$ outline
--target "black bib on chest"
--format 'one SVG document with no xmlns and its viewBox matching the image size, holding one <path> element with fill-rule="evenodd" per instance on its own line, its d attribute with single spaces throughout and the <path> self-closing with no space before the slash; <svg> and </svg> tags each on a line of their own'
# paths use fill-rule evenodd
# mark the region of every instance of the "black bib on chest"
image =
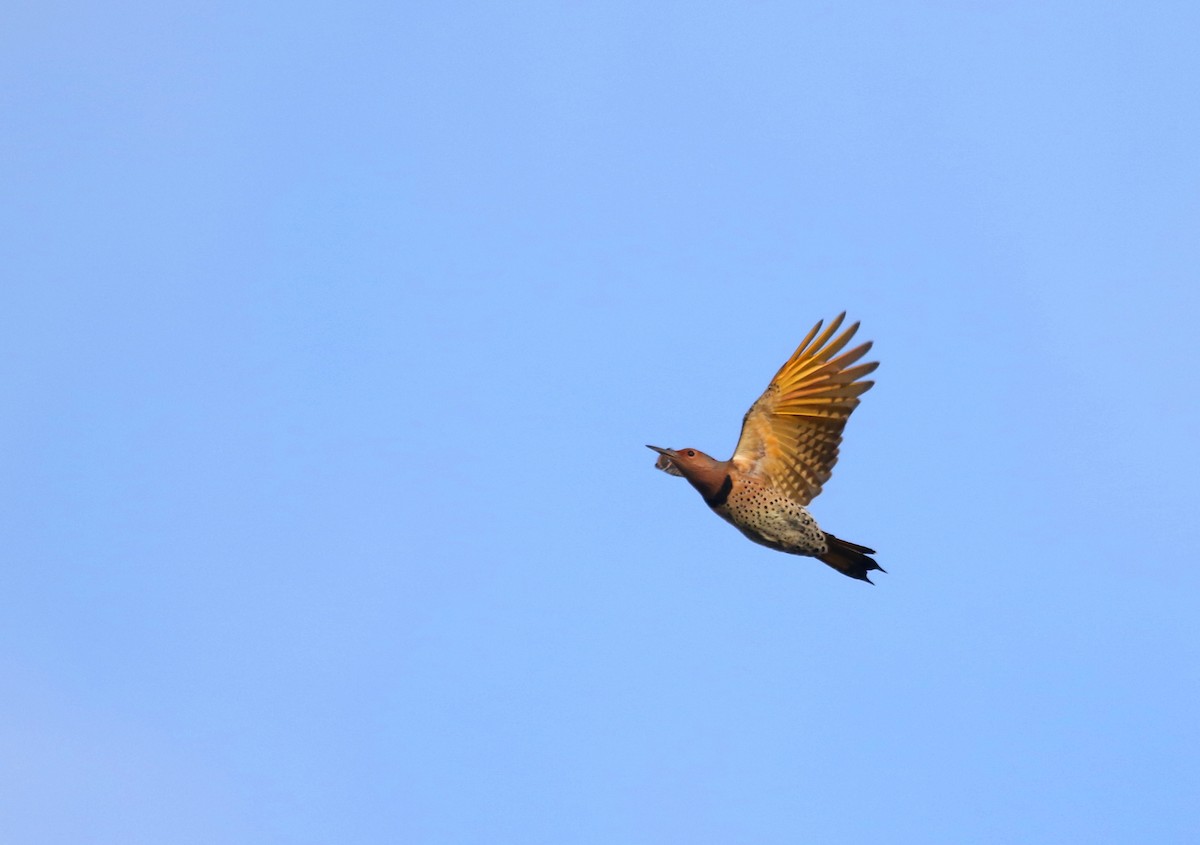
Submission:
<svg viewBox="0 0 1200 845">
<path fill-rule="evenodd" d="M 731 475 L 726 475 L 724 481 L 718 490 L 711 497 L 704 497 L 706 504 L 712 508 L 720 507 L 726 503 L 732 489 L 733 483 Z"/>
</svg>

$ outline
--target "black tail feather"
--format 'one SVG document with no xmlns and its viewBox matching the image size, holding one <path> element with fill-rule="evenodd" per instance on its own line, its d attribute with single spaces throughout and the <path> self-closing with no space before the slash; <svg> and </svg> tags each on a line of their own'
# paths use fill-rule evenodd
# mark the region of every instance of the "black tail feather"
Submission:
<svg viewBox="0 0 1200 845">
<path fill-rule="evenodd" d="M 886 572 L 870 555 L 876 553 L 873 549 L 845 541 L 827 533 L 825 535 L 828 551 L 817 558 L 846 576 L 872 583 L 867 573 L 874 570 Z"/>
</svg>

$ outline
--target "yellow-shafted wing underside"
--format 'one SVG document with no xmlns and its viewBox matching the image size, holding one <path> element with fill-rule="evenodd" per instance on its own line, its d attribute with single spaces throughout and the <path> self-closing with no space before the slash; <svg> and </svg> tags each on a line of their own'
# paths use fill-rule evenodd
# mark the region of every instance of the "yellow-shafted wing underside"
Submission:
<svg viewBox="0 0 1200 845">
<path fill-rule="evenodd" d="M 854 365 L 872 346 L 868 341 L 840 355 L 860 326 L 856 322 L 837 336 L 845 317 L 844 311 L 822 331 L 822 322 L 817 323 L 746 414 L 740 438 L 732 459 L 738 470 L 765 475 L 771 485 L 801 504 L 807 504 L 820 493 L 836 462 L 845 422 L 873 382 L 859 380 L 876 369 L 878 362 Z"/>
</svg>

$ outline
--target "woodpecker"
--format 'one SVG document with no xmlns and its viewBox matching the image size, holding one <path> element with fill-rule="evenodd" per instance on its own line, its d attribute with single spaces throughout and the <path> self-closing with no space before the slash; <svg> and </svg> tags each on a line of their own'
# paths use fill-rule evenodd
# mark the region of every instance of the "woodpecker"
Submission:
<svg viewBox="0 0 1200 845">
<path fill-rule="evenodd" d="M 700 494 L 708 507 L 754 542 L 785 553 L 814 557 L 849 577 L 872 583 L 867 573 L 874 570 L 884 571 L 871 556 L 875 550 L 837 538 L 821 529 L 806 507 L 821 491 L 836 463 L 845 422 L 873 382 L 861 380 L 877 368 L 878 362 L 856 364 L 872 346 L 869 341 L 842 353 L 860 327 L 857 322 L 838 334 L 846 316 L 844 311 L 822 331 L 823 321 L 817 323 L 744 416 L 739 442 L 729 460 L 719 461 L 694 448 L 675 449 L 647 446 L 659 454 L 655 467 L 669 474 L 685 478 Z"/>
</svg>

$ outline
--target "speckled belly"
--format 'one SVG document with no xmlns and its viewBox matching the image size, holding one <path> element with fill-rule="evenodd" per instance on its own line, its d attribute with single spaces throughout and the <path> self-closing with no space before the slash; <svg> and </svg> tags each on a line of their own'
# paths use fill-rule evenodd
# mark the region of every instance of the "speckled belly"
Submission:
<svg viewBox="0 0 1200 845">
<path fill-rule="evenodd" d="M 726 503 L 712 510 L 736 527 L 750 540 L 774 549 L 795 554 L 814 556 L 823 554 L 828 550 L 824 534 L 806 508 L 773 489 L 738 478 L 734 484 Z"/>
</svg>

